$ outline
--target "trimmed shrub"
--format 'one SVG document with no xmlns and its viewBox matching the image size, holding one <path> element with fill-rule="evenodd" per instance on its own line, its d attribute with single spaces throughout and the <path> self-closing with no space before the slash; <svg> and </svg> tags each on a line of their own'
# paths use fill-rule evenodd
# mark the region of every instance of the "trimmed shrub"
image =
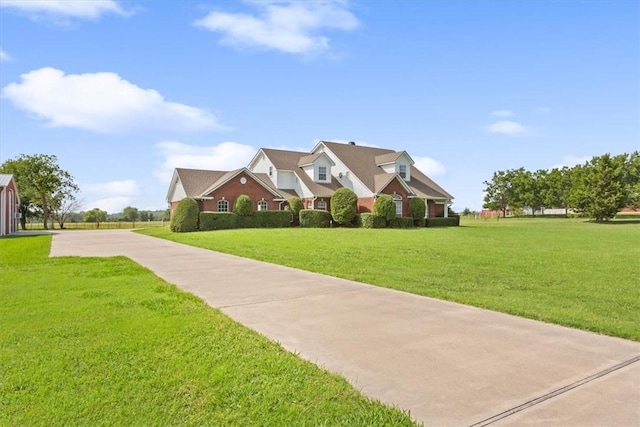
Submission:
<svg viewBox="0 0 640 427">
<path fill-rule="evenodd" d="M 350 226 L 353 227 L 358 228 L 362 227 L 362 223 L 361 214 L 357 213 L 352 221 L 351 220 Z"/>
<path fill-rule="evenodd" d="M 331 198 L 331 215 L 334 222 L 341 225 L 345 225 L 351 223 L 357 214 L 357 205 L 358 197 L 353 191 L 344 187 L 337 190 L 336 191 Z"/>
<path fill-rule="evenodd" d="M 330 227 L 331 223 L 331 214 L 324 210 L 318 210 L 304 209 L 300 211 L 300 227 L 317 228 L 326 228 Z"/>
<path fill-rule="evenodd" d="M 428 227 L 456 226 L 459 226 L 460 216 L 454 216 L 446 218 L 442 217 L 428 218 L 425 221 L 425 226 Z"/>
<path fill-rule="evenodd" d="M 425 200 L 421 198 L 410 198 L 409 201 L 409 211 L 411 216 L 414 220 L 414 225 L 420 227 L 424 226 L 424 219 L 426 211 L 426 207 Z"/>
<path fill-rule="evenodd" d="M 362 213 L 360 215 L 362 228 L 385 228 L 387 222 L 385 218 L 378 216 L 372 213 Z"/>
<path fill-rule="evenodd" d="M 287 200 L 289 207 L 290 212 L 292 213 L 294 217 L 298 217 L 301 210 L 304 208 L 303 203 L 301 199 L 297 197 L 292 197 Z"/>
<path fill-rule="evenodd" d="M 283 228 L 290 227 L 291 223 L 291 215 L 292 215 L 290 211 L 272 211 L 256 211 L 252 217 L 254 221 L 254 227 L 261 228 Z"/>
<path fill-rule="evenodd" d="M 199 208 L 196 200 L 192 198 L 184 198 L 179 201 L 172 215 L 170 223 L 170 230 L 173 232 L 190 232 L 198 230 Z"/>
<path fill-rule="evenodd" d="M 200 213 L 200 230 L 203 231 L 231 229 L 237 228 L 237 220 L 238 216 L 234 213 L 228 212 L 212 212 L 206 211 Z"/>
<path fill-rule="evenodd" d="M 388 222 L 396 218 L 396 207 L 395 203 L 393 199 L 390 195 L 384 194 L 380 194 L 375 200 L 372 213 L 383 218 Z"/>
<path fill-rule="evenodd" d="M 235 201 L 233 209 L 233 213 L 234 213 L 240 216 L 250 216 L 254 214 L 254 209 L 253 202 L 249 196 L 242 194 L 237 197 Z"/>
<path fill-rule="evenodd" d="M 390 226 L 393 228 L 413 228 L 414 226 L 414 218 L 412 217 L 397 217 L 390 221 Z"/>
</svg>

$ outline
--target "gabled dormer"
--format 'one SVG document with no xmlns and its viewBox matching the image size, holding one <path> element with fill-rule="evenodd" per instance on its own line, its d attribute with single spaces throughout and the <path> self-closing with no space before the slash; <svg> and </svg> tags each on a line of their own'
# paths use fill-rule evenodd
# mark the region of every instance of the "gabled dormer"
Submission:
<svg viewBox="0 0 640 427">
<path fill-rule="evenodd" d="M 388 153 L 376 156 L 375 159 L 376 165 L 383 169 L 387 173 L 396 173 L 407 182 L 410 182 L 411 178 L 411 167 L 414 163 L 413 159 L 404 151 L 400 152 L 396 152 Z"/>
<path fill-rule="evenodd" d="M 336 165 L 331 158 L 324 152 L 323 152 L 301 157 L 298 162 L 298 166 L 316 183 L 331 183 L 331 168 Z"/>
</svg>

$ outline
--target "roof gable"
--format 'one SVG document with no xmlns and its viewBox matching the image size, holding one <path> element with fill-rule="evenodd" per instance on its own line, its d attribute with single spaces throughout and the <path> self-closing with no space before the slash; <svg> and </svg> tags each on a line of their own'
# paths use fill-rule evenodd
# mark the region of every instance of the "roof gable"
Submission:
<svg viewBox="0 0 640 427">
<path fill-rule="evenodd" d="M 278 198 L 282 198 L 282 196 L 272 185 L 268 184 L 257 176 L 246 167 L 232 171 L 226 172 L 221 176 L 211 185 L 202 192 L 200 196 L 205 196 L 213 192 L 229 181 L 243 172 L 253 179 L 259 184 Z"/>
</svg>

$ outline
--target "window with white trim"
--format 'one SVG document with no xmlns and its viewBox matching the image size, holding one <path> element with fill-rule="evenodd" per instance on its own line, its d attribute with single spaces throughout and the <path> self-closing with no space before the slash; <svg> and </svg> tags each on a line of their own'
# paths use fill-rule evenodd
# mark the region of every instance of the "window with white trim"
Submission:
<svg viewBox="0 0 640 427">
<path fill-rule="evenodd" d="M 319 166 L 318 169 L 318 181 L 326 181 L 327 179 L 327 167 L 325 166 Z"/>
<path fill-rule="evenodd" d="M 398 166 L 398 172 L 401 177 L 406 180 L 407 178 L 407 170 L 406 165 L 402 164 Z"/>
<path fill-rule="evenodd" d="M 326 201 L 322 200 L 320 200 L 317 205 L 319 206 L 317 208 L 320 210 L 327 210 L 327 205 Z"/>
<path fill-rule="evenodd" d="M 402 217 L 402 206 L 403 202 L 401 201 L 395 201 L 396 209 L 396 216 L 398 217 Z"/>
<path fill-rule="evenodd" d="M 396 215 L 397 217 L 401 217 L 403 212 L 402 211 L 402 206 L 403 208 L 402 201 L 403 199 L 401 195 L 393 193 L 392 197 L 396 206 Z"/>
<path fill-rule="evenodd" d="M 217 204 L 217 208 L 218 212 L 228 212 L 229 210 L 229 204 L 227 200 L 219 200 Z"/>
<path fill-rule="evenodd" d="M 269 170 L 268 174 L 271 178 L 273 175 L 273 167 L 271 166 L 269 166 Z"/>
<path fill-rule="evenodd" d="M 258 201 L 257 208 L 258 211 L 265 211 L 268 209 L 268 205 L 267 201 L 263 200 L 259 200 L 261 201 Z"/>
<path fill-rule="evenodd" d="M 307 203 L 307 209 L 314 209 L 314 201 L 312 200 L 308 200 Z"/>
</svg>

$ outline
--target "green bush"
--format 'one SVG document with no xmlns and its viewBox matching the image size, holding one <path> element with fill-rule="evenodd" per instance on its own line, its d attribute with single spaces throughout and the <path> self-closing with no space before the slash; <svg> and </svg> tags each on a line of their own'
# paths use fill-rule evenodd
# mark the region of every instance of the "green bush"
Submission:
<svg viewBox="0 0 640 427">
<path fill-rule="evenodd" d="M 323 210 L 318 210 L 304 209 L 300 211 L 300 227 L 317 228 L 326 228 L 330 227 L 332 218 L 330 212 Z"/>
<path fill-rule="evenodd" d="M 423 226 L 423 220 L 425 216 L 426 211 L 426 207 L 425 200 L 421 198 L 410 198 L 409 201 L 409 210 L 411 217 L 415 220 L 414 224 L 418 226 Z M 419 224 L 422 223 L 422 225 Z"/>
<path fill-rule="evenodd" d="M 425 221 L 425 226 L 428 227 L 456 226 L 459 226 L 460 216 L 453 216 L 447 218 L 441 217 L 427 218 Z"/>
<path fill-rule="evenodd" d="M 238 217 L 235 213 L 227 212 L 212 212 L 206 211 L 200 213 L 200 230 L 203 231 L 231 229 L 237 228 L 237 221 Z"/>
<path fill-rule="evenodd" d="M 361 214 L 357 213 L 352 221 L 351 220 L 350 226 L 353 227 L 358 228 L 362 227 L 362 223 Z"/>
<path fill-rule="evenodd" d="M 385 228 L 387 222 L 385 218 L 376 215 L 372 213 L 360 213 L 361 221 L 361 226 L 364 228 Z"/>
<path fill-rule="evenodd" d="M 292 213 L 289 211 L 259 211 L 254 213 L 255 226 L 261 228 L 285 228 L 291 226 L 292 218 Z"/>
<path fill-rule="evenodd" d="M 288 199 L 287 202 L 289 206 L 289 209 L 293 215 L 296 219 L 299 215 L 300 211 L 304 208 L 303 203 L 300 198 L 294 196 Z"/>
<path fill-rule="evenodd" d="M 280 228 L 289 227 L 291 224 L 291 213 L 288 211 L 257 211 L 251 216 L 238 216 L 236 224 L 237 228 Z"/>
<path fill-rule="evenodd" d="M 334 222 L 340 225 L 345 225 L 351 223 L 357 214 L 357 205 L 358 197 L 353 191 L 344 187 L 337 190 L 331 198 L 331 214 Z"/>
<path fill-rule="evenodd" d="M 170 223 L 170 230 L 174 232 L 189 232 L 198 230 L 199 208 L 197 201 L 192 198 L 184 198 L 179 201 L 172 215 Z"/>
<path fill-rule="evenodd" d="M 234 204 L 233 213 L 234 213 L 240 216 L 250 216 L 254 214 L 254 209 L 253 202 L 249 196 L 242 194 L 237 197 Z"/>
<path fill-rule="evenodd" d="M 376 197 L 373 208 L 373 212 L 374 214 L 383 218 L 388 222 L 396 218 L 396 207 L 395 203 L 393 199 L 390 195 L 385 194 L 381 194 Z"/>
<path fill-rule="evenodd" d="M 291 222 L 291 213 L 288 211 L 257 211 L 251 216 L 240 216 L 234 213 L 226 212 L 200 212 L 200 230 L 204 231 L 230 229 L 245 228 L 282 228 L 289 227 Z"/>
<path fill-rule="evenodd" d="M 390 221 L 390 226 L 393 228 L 410 228 L 414 227 L 414 218 L 412 217 L 397 217 Z"/>
</svg>

